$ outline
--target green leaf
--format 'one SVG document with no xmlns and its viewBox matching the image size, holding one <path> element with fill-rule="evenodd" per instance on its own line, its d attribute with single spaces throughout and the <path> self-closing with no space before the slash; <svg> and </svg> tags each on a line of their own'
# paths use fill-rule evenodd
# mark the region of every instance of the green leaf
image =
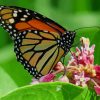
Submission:
<svg viewBox="0 0 100 100">
<path fill-rule="evenodd" d="M 6 72 L 7 72 L 7 74 L 14 80 L 12 81 L 16 81 L 14 82 L 19 86 L 21 86 L 29 84 L 31 81 L 32 76 L 24 69 L 23 65 L 19 64 L 21 63 L 16 60 L 16 56 L 14 52 L 13 47 L 14 46 L 10 45 L 2 49 L 0 49 L 0 65 L 1 65 L 3 70 Z"/>
<path fill-rule="evenodd" d="M 17 86 L 16 84 L 8 74 L 0 67 L 0 97 L 6 94 L 10 91 L 18 87 Z"/>
<path fill-rule="evenodd" d="M 36 85 L 31 85 L 23 87 L 20 88 L 16 90 L 11 92 L 7 95 L 1 98 L 1 100 L 81 100 L 76 98 L 78 97 L 79 99 L 80 97 L 79 96 L 84 89 L 80 87 L 72 85 L 72 84 L 63 83 L 59 82 L 54 82 L 52 83 L 44 83 Z"/>
<path fill-rule="evenodd" d="M 13 44 L 9 45 L 4 48 L 0 49 L 0 64 L 3 63 L 7 62 L 5 61 L 9 61 L 13 58 L 14 58 L 15 55 L 14 54 L 13 45 L 11 45 Z"/>
<path fill-rule="evenodd" d="M 10 38 L 8 38 L 9 36 L 7 32 L 5 32 L 0 26 L 0 38 L 1 36 L 0 41 L 0 49 L 6 45 L 10 42 L 11 42 Z"/>
<path fill-rule="evenodd" d="M 97 96 L 97 95 L 94 90 L 95 89 L 91 89 L 87 87 L 85 88 L 84 89 L 84 90 L 81 94 L 81 98 L 82 96 L 81 100 L 100 100 L 100 96 Z"/>
</svg>

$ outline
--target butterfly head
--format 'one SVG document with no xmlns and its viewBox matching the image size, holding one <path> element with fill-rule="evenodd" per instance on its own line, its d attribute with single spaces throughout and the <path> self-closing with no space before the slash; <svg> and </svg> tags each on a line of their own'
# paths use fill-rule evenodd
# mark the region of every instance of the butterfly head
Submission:
<svg viewBox="0 0 100 100">
<path fill-rule="evenodd" d="M 59 46 L 63 48 L 65 52 L 65 53 L 69 51 L 74 41 L 75 36 L 76 32 L 74 31 L 66 31 L 66 33 L 64 34 L 62 34 L 61 39 L 60 38 L 58 45 L 59 43 Z"/>
</svg>

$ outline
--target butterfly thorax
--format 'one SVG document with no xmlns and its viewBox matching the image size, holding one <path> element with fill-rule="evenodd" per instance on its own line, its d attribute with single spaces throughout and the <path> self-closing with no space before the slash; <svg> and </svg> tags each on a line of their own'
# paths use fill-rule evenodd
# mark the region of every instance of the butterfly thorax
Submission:
<svg viewBox="0 0 100 100">
<path fill-rule="evenodd" d="M 74 38 L 76 33 L 73 31 L 67 31 L 66 33 L 61 35 L 61 38 L 57 40 L 58 44 L 58 46 L 64 49 L 65 53 L 69 51 L 74 41 Z"/>
</svg>

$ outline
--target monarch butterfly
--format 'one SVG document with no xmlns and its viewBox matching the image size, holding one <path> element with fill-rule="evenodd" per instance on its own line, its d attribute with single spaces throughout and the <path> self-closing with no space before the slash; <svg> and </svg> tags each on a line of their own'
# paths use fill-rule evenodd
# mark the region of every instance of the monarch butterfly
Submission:
<svg viewBox="0 0 100 100">
<path fill-rule="evenodd" d="M 69 31 L 65 29 L 61 26 L 55 22 L 49 19 L 38 13 L 24 8 L 12 6 L 0 6 L 0 24 L 6 31 L 10 33 L 10 35 L 14 42 L 14 50 L 16 54 L 17 60 L 23 64 L 26 70 L 27 68 L 28 72 L 36 78 L 38 79 L 39 78 L 44 75 L 45 75 L 50 72 L 61 58 L 66 53 L 70 50 L 72 43 L 73 45 L 75 34 L 76 34 L 75 31 Z"/>
</svg>

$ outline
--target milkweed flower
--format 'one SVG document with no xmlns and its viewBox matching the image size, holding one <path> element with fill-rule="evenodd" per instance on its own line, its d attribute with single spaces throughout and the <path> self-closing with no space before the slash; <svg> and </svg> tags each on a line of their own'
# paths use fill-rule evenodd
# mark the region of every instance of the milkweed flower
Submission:
<svg viewBox="0 0 100 100">
<path fill-rule="evenodd" d="M 99 97 L 100 95 L 100 86 L 94 86 L 95 92 L 96 92 Z"/>
<path fill-rule="evenodd" d="M 90 43 L 89 39 L 82 37 L 80 40 L 82 44 L 83 45 L 79 48 L 76 48 L 76 52 L 72 52 L 72 55 L 70 60 L 68 64 L 68 66 L 66 70 L 70 73 L 72 73 L 72 75 L 73 76 L 69 77 L 71 83 L 72 81 L 72 83 L 80 86 L 84 86 L 83 87 L 89 84 L 88 83 L 88 82 L 92 82 L 94 85 L 94 89 L 98 96 L 99 94 L 100 96 L 100 66 L 94 65 L 94 53 L 95 45 L 93 45 L 90 47 L 89 48 Z"/>
</svg>

